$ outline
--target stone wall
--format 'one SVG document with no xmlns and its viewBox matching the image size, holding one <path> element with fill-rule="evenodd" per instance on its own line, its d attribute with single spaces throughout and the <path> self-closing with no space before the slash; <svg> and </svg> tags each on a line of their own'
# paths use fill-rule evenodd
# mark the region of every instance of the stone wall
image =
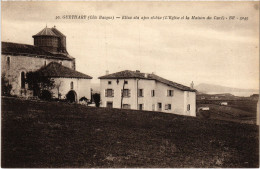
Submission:
<svg viewBox="0 0 260 169">
<path fill-rule="evenodd" d="M 71 68 L 73 68 L 73 61 L 67 60 L 53 59 L 49 59 L 36 57 L 24 56 L 20 56 L 6 55 L 2 54 L 1 61 L 1 67 L 2 75 L 4 74 L 9 81 L 12 86 L 12 90 L 10 94 L 19 96 L 21 95 L 25 95 L 29 94 L 29 92 L 25 92 L 21 87 L 21 73 L 24 72 L 25 74 L 30 71 L 35 71 L 46 65 L 51 62 L 55 62 L 62 63 L 62 65 Z M 26 85 L 25 90 L 27 87 Z"/>
</svg>

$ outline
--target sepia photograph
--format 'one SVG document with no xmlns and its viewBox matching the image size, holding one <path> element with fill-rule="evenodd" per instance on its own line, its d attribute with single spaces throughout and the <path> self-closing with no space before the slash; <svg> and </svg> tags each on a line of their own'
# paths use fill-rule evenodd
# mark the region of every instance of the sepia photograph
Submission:
<svg viewBox="0 0 260 169">
<path fill-rule="evenodd" d="M 1 1 L 1 168 L 8 168 L 259 168 L 259 17 L 260 1 L 254 1 L 101 1 L 7 1 Z"/>
</svg>

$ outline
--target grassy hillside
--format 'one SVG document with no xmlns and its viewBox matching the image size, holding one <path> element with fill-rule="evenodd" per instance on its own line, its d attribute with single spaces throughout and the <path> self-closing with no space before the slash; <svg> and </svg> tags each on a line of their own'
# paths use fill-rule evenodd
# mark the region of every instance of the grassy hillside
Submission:
<svg viewBox="0 0 260 169">
<path fill-rule="evenodd" d="M 87 107 L 80 105 L 74 105 L 63 103 L 54 103 L 26 101 L 2 98 L 2 167 L 258 167 L 258 141 L 258 128 L 254 125 L 242 124 L 230 122 L 214 120 L 206 120 L 202 119 L 155 112 L 108 109 Z"/>
<path fill-rule="evenodd" d="M 229 103 L 228 104 L 227 106 L 221 106 L 220 104 L 221 100 L 207 100 L 203 101 L 197 101 L 197 107 L 208 107 L 211 109 L 207 112 L 203 112 L 208 114 L 210 119 L 215 119 L 224 120 L 242 123 L 252 124 L 256 124 L 256 114 L 257 100 L 224 100 Z M 203 117 L 203 113 L 201 110 L 197 115 L 199 117 Z M 206 102 L 207 104 L 204 103 Z"/>
</svg>

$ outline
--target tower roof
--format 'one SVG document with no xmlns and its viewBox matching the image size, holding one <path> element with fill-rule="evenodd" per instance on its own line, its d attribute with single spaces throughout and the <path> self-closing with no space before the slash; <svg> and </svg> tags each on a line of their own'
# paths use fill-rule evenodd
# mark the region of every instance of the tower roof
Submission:
<svg viewBox="0 0 260 169">
<path fill-rule="evenodd" d="M 32 37 L 39 36 L 51 36 L 58 37 L 58 35 L 57 34 L 53 32 L 52 28 L 47 28 L 47 25 L 45 28 L 35 35 Z"/>
<path fill-rule="evenodd" d="M 57 30 L 55 26 L 52 28 L 51 29 L 57 36 L 62 37 L 67 37 L 65 35 L 61 33 L 58 29 Z"/>
</svg>

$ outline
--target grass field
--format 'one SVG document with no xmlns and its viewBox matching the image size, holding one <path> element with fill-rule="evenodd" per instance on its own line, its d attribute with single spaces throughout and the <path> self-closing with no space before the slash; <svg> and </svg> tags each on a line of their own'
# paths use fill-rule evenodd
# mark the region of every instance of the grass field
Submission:
<svg viewBox="0 0 260 169">
<path fill-rule="evenodd" d="M 228 104 L 227 106 L 222 106 L 218 103 L 223 102 L 218 100 L 214 101 L 210 100 L 212 101 L 206 101 L 210 103 L 206 104 L 202 102 L 197 102 L 197 107 L 209 107 L 210 109 L 208 112 L 210 120 L 211 119 L 215 119 L 224 120 L 242 123 L 252 124 L 256 124 L 256 114 L 257 100 L 231 100 L 225 101 L 229 103 Z M 200 113 L 196 113 L 198 117 L 202 117 Z"/>
<path fill-rule="evenodd" d="M 117 167 L 259 167 L 259 159 L 258 146 L 259 139 L 257 126 L 248 124 L 243 124 L 217 120 L 195 118 L 155 112 L 98 108 L 88 107 L 81 105 L 51 102 L 24 101 L 11 98 L 2 98 L 2 147 L 1 156 L 2 167 Z"/>
</svg>

